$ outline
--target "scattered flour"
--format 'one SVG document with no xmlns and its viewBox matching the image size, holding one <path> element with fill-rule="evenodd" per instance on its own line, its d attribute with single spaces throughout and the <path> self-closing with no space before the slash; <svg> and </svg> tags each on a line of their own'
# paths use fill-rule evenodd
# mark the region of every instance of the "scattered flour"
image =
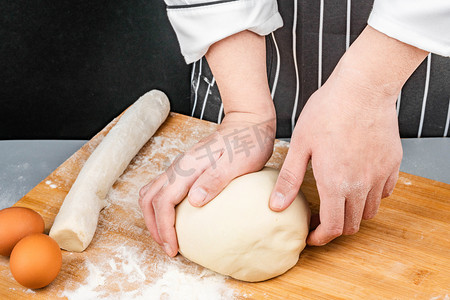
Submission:
<svg viewBox="0 0 450 300">
<path fill-rule="evenodd" d="M 66 263 L 78 268 L 83 277 L 65 280 L 63 290 L 57 295 L 70 299 L 113 299 L 119 299 L 206 300 L 235 299 L 249 296 L 238 296 L 238 292 L 227 283 L 227 278 L 190 262 L 181 256 L 169 259 L 155 242 L 151 240 L 142 218 L 142 213 L 138 205 L 139 189 L 167 169 L 176 157 L 214 129 L 192 131 L 189 138 L 180 138 L 176 132 L 163 136 L 154 136 L 143 148 L 138 156 L 134 158 L 124 173 L 117 181 L 106 197 L 108 205 L 102 212 L 96 234 L 87 255 L 85 253 L 66 256 Z M 49 180 L 48 185 L 55 184 L 64 187 L 64 182 Z M 60 167 L 56 172 L 62 176 L 67 170 Z M 179 126 L 190 128 L 189 124 L 180 124 Z M 125 235 L 128 240 L 121 239 Z"/>
<path fill-rule="evenodd" d="M 19 291 L 24 293 L 33 295 L 37 293 L 36 292 L 30 289 L 22 289 Z M 12 291 L 17 291 L 17 289 L 15 288 L 10 287 L 9 290 Z"/>
<path fill-rule="evenodd" d="M 128 245 L 122 245 L 113 250 L 109 259 L 103 259 L 95 262 L 88 259 L 84 261 L 84 268 L 89 272 L 84 282 L 73 290 L 65 289 L 60 296 L 70 299 L 83 299 L 87 300 L 100 299 L 149 299 L 176 300 L 181 299 L 185 300 L 235 299 L 235 291 L 226 284 L 226 277 L 207 270 L 194 267 L 182 258 L 178 258 L 167 260 L 162 260 L 155 265 L 146 262 L 150 255 L 149 251 L 139 252 L 139 249 Z"/>
<path fill-rule="evenodd" d="M 406 185 L 412 185 L 412 181 L 409 179 L 405 177 L 401 176 L 399 176 L 398 180 L 398 184 L 399 183 Z"/>
<path fill-rule="evenodd" d="M 153 284 L 144 289 L 139 299 L 196 299 L 200 300 L 221 299 L 230 299 L 234 298 L 234 292 L 227 287 L 223 277 L 206 270 L 204 270 L 200 275 L 195 275 L 182 272 L 177 266 L 172 265 L 168 265 L 162 277 Z"/>
<path fill-rule="evenodd" d="M 65 288 L 59 295 L 70 299 L 123 299 L 198 300 L 235 299 L 237 292 L 226 283 L 226 277 L 198 266 L 179 256 L 171 259 L 166 256 L 155 242 L 146 242 L 144 249 L 139 241 L 150 235 L 142 223 L 142 213 L 138 205 L 139 189 L 157 175 L 163 172 L 182 151 L 186 150 L 190 146 L 174 137 L 153 137 L 148 145 L 141 150 L 143 154 L 136 156 L 125 172 L 117 181 L 106 197 L 108 205 L 102 212 L 90 255 L 84 256 L 84 264 L 81 265 L 85 272 L 84 279 L 81 284 L 70 280 L 65 284 Z M 115 233 L 128 235 L 130 241 L 117 240 L 113 239 Z M 126 218 L 118 218 L 119 214 Z M 108 231 L 108 235 L 102 233 Z"/>
<path fill-rule="evenodd" d="M 57 185 L 50 180 L 48 180 L 45 182 L 50 188 L 53 188 L 51 189 L 57 188 Z"/>
<path fill-rule="evenodd" d="M 447 294 L 443 295 L 441 295 L 435 296 L 430 298 L 430 300 L 450 300 L 450 296 Z"/>
</svg>

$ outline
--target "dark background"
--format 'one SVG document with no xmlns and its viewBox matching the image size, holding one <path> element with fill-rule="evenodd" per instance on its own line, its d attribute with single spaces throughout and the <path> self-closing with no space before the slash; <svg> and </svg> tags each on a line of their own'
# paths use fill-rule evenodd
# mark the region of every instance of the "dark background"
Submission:
<svg viewBox="0 0 450 300">
<path fill-rule="evenodd" d="M 89 139 L 148 90 L 156 88 L 165 92 L 169 97 L 173 111 L 190 115 L 190 66 L 186 65 L 181 55 L 175 34 L 168 20 L 164 0 L 121 1 L 117 0 L 97 0 L 19 1 L 0 0 L 0 139 Z M 316 59 L 318 22 L 316 18 L 319 2 L 301 1 L 297 45 L 299 64 L 301 64 L 301 108 L 317 86 Z M 442 136 L 447 115 L 450 91 L 450 59 L 433 54 L 431 64 L 431 77 L 423 126 L 422 136 Z M 426 66 L 425 60 L 404 86 L 399 117 L 400 132 L 402 137 L 417 137 L 425 84 Z M 324 46 L 323 81 L 327 77 L 345 49 L 345 2 L 327 2 L 324 15 L 331 22 L 324 24 Z M 290 137 L 290 119 L 292 107 L 285 104 L 284 98 L 293 99 L 294 76 L 293 69 L 281 73 L 275 100 L 278 117 L 278 130 L 285 128 Z M 285 24 L 276 34 L 285 66 L 292 68 L 291 54 L 282 52 L 291 48 L 292 3 L 279 0 L 279 5 Z M 364 27 L 371 8 L 370 2 L 352 2 L 352 42 Z"/>
<path fill-rule="evenodd" d="M 89 139 L 148 90 L 156 88 L 166 92 L 170 99 L 173 111 L 189 114 L 189 83 L 190 69 L 181 56 L 175 34 L 167 18 L 164 1 L 160 0 L 132 1 L 113 0 L 105 1 L 0 1 L 0 139 Z"/>
</svg>

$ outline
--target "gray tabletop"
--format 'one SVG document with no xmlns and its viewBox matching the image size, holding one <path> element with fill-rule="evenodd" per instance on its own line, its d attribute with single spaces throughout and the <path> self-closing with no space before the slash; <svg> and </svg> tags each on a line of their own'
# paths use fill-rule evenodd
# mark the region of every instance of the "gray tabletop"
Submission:
<svg viewBox="0 0 450 300">
<path fill-rule="evenodd" d="M 0 141 L 0 209 L 10 206 L 16 202 L 41 181 L 47 177 L 50 173 L 88 141 L 82 140 L 14 140 L 12 141 Z M 450 184 L 450 138 L 423 138 L 421 139 L 403 139 L 402 142 L 404 154 L 401 167 L 401 171 L 443 182 Z"/>
<path fill-rule="evenodd" d="M 81 147 L 87 141 L 83 140 L 12 140 L 10 141 L 0 141 L 0 209 L 10 206 L 19 200 L 30 190 L 46 177 L 63 162 Z"/>
</svg>

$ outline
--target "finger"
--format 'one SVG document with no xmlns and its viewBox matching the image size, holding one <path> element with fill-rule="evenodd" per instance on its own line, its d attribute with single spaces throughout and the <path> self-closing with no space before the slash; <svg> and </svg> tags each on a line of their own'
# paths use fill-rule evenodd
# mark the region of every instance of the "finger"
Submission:
<svg viewBox="0 0 450 300">
<path fill-rule="evenodd" d="M 198 178 L 192 186 L 188 194 L 188 198 L 191 205 L 198 207 L 205 205 L 213 199 L 236 177 L 257 170 L 249 167 L 247 169 L 244 164 L 240 163 L 235 164 L 234 167 L 230 165 L 228 158 L 223 156 L 218 159 L 217 164 L 206 169 Z"/>
<path fill-rule="evenodd" d="M 188 198 L 191 205 L 198 207 L 205 205 L 207 203 L 223 190 L 224 187 L 234 178 L 231 173 L 229 169 L 230 166 L 223 166 L 219 163 L 215 169 L 211 167 L 205 170 L 205 172 L 199 176 L 190 190 L 188 194 Z"/>
<path fill-rule="evenodd" d="M 160 234 L 160 227 L 167 226 L 164 224 L 158 224 L 159 220 L 164 217 L 164 211 L 156 211 L 160 207 L 165 207 L 160 204 L 155 204 L 155 202 L 166 202 L 174 207 L 184 199 L 189 188 L 195 179 L 195 177 L 177 177 L 174 182 L 170 183 L 168 178 L 164 173 L 163 179 L 159 180 L 154 184 L 161 188 L 158 190 L 153 190 L 153 186 L 148 190 L 144 197 L 142 202 L 144 205 L 144 219 L 149 230 L 152 236 L 160 245 L 164 246 L 165 240 Z M 156 218 L 158 213 L 162 216 L 160 219 Z"/>
<path fill-rule="evenodd" d="M 162 241 L 157 230 L 156 220 L 155 217 L 155 213 L 153 209 L 153 205 L 150 201 L 145 207 L 144 221 L 146 226 L 149 231 L 152 238 L 152 239 L 160 245 L 162 245 Z"/>
<path fill-rule="evenodd" d="M 166 181 L 164 177 L 159 177 L 153 181 L 151 185 L 150 183 L 146 192 L 141 199 L 139 197 L 139 204 L 141 209 L 143 213 L 144 221 L 152 237 L 157 243 L 161 245 L 162 241 L 159 236 L 157 229 L 154 210 L 152 204 L 153 197 L 157 194 L 164 185 Z"/>
<path fill-rule="evenodd" d="M 362 196 L 364 197 L 349 198 L 345 200 L 345 213 L 344 220 L 343 235 L 350 235 L 354 234 L 359 231 L 359 229 L 364 209 L 366 201 L 367 195 Z"/>
<path fill-rule="evenodd" d="M 195 172 L 195 176 L 191 176 L 183 188 L 187 191 L 190 190 L 188 197 L 190 203 L 194 206 L 201 206 L 214 197 L 233 179 L 228 176 L 230 167 L 222 162 L 225 160 L 221 160 L 223 152 L 217 152 L 212 156 L 210 161 L 207 164 L 203 163 L 203 166 Z"/>
<path fill-rule="evenodd" d="M 175 208 L 176 204 L 169 199 L 165 199 L 164 195 L 162 193 L 158 193 L 153 202 L 152 202 L 155 213 L 155 218 L 158 234 L 161 239 L 164 250 L 169 256 L 173 257 L 177 254 L 178 250 L 178 246 L 176 234 L 175 229 Z"/>
<path fill-rule="evenodd" d="M 213 152 L 209 147 L 207 151 L 202 147 L 201 143 L 199 143 L 189 151 L 185 153 L 180 154 L 173 162 L 169 168 L 165 172 L 165 174 L 168 179 L 168 183 L 171 184 L 181 179 L 181 181 L 187 181 L 193 178 L 196 179 L 206 169 L 212 165 L 215 165 L 216 161 L 220 158 L 223 153 L 223 149 L 220 149 Z M 198 153 L 202 151 L 209 153 L 207 155 L 203 155 L 203 153 Z M 214 144 L 218 143 L 214 143 L 215 139 L 210 141 Z M 206 141 L 202 142 L 206 144 Z"/>
<path fill-rule="evenodd" d="M 281 211 L 287 208 L 293 201 L 298 193 L 304 177 L 310 156 L 301 145 L 301 144 L 293 140 L 285 160 L 281 169 L 276 183 L 270 197 L 269 206 L 274 211 Z"/>
<path fill-rule="evenodd" d="M 161 187 L 155 194 L 153 190 L 149 190 L 146 195 L 153 198 L 147 203 L 149 203 L 146 207 L 147 214 L 143 216 L 149 230 L 152 236 L 159 244 L 164 246 L 166 239 L 159 233 L 161 232 L 160 228 L 166 226 L 165 224 L 158 224 L 159 220 L 157 217 L 157 213 L 162 215 L 162 218 L 164 218 L 164 211 L 158 212 L 156 207 L 161 207 L 154 203 L 157 202 L 167 202 L 173 208 L 184 199 L 187 193 L 189 187 L 194 179 L 189 180 L 189 178 L 179 177 L 176 181 L 171 184 L 170 185 L 167 178 Z M 176 247 L 176 240 L 175 245 Z"/>
<path fill-rule="evenodd" d="M 383 185 L 379 185 L 377 186 L 372 188 L 368 193 L 364 209 L 362 218 L 365 220 L 372 219 L 376 214 L 378 210 L 381 201 L 383 188 Z"/>
<path fill-rule="evenodd" d="M 141 187 L 139 191 L 139 198 L 143 198 L 146 193 L 150 187 L 153 182 L 152 182 L 148 183 L 148 184 Z"/>
<path fill-rule="evenodd" d="M 152 197 L 157 193 L 164 184 L 164 179 L 161 179 L 161 176 L 158 176 L 150 181 L 149 183 L 142 187 L 139 191 L 139 197 L 138 202 L 141 209 L 141 211 L 144 205 L 144 202 L 149 201 L 151 201 Z"/>
<path fill-rule="evenodd" d="M 345 203 L 345 198 L 342 196 L 338 197 L 334 195 L 327 193 L 320 188 L 319 188 L 319 196 L 321 202 L 319 216 L 320 214 L 320 223 L 315 230 L 311 231 L 307 239 L 307 244 L 314 246 L 320 246 L 325 244 L 337 237 L 342 235 L 344 223 Z"/>
<path fill-rule="evenodd" d="M 145 195 L 150 188 L 155 182 L 159 177 L 159 176 L 155 178 L 145 185 L 140 188 L 139 193 L 139 199 L 145 198 L 144 197 Z"/>
<path fill-rule="evenodd" d="M 152 204 L 154 220 L 154 228 L 152 228 L 152 233 L 156 231 L 156 233 L 166 253 L 170 256 L 175 256 L 178 251 L 178 247 L 175 229 L 175 206 L 184 199 L 189 189 L 195 181 L 211 163 L 209 160 L 202 159 L 198 159 L 192 155 L 186 155 L 177 159 L 165 173 L 166 182 L 156 194 L 154 194 L 151 202 Z M 150 217 L 148 219 L 152 221 Z"/>
<path fill-rule="evenodd" d="M 140 192 L 139 204 L 143 213 L 145 223 L 152 237 L 158 244 L 162 245 L 163 241 L 159 235 L 156 217 L 154 207 L 152 203 L 157 194 L 162 194 L 163 199 L 171 199 L 178 204 L 186 195 L 188 188 L 208 165 L 208 161 L 202 159 L 199 163 L 192 155 L 186 154 L 182 154 L 176 158 L 170 167 L 165 172 L 145 186 Z M 194 164 L 197 168 L 193 168 Z"/>
<path fill-rule="evenodd" d="M 382 198 L 385 198 L 390 196 L 394 190 L 396 184 L 399 176 L 399 172 L 397 171 L 396 171 L 388 178 L 384 186 L 382 194 Z"/>
</svg>

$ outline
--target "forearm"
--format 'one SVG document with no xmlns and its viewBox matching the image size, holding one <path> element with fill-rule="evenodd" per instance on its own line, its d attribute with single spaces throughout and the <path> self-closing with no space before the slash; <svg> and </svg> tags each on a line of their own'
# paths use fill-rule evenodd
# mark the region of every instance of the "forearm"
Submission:
<svg viewBox="0 0 450 300">
<path fill-rule="evenodd" d="M 268 84 L 266 65 L 265 38 L 249 31 L 244 31 L 217 42 L 210 47 L 206 55 L 206 58 L 214 76 L 220 92 L 224 107 L 225 114 L 234 113 L 245 114 L 250 122 L 253 118 L 257 122 L 275 119 L 275 111 Z"/>
<path fill-rule="evenodd" d="M 368 26 L 367 26 L 342 58 L 335 70 L 333 76 L 337 76 L 346 81 L 352 81 L 351 85 L 356 85 L 356 88 L 365 91 L 382 96 L 388 96 L 389 101 L 394 101 L 406 81 L 425 58 L 428 54 L 427 52 L 392 38 Z"/>
</svg>

